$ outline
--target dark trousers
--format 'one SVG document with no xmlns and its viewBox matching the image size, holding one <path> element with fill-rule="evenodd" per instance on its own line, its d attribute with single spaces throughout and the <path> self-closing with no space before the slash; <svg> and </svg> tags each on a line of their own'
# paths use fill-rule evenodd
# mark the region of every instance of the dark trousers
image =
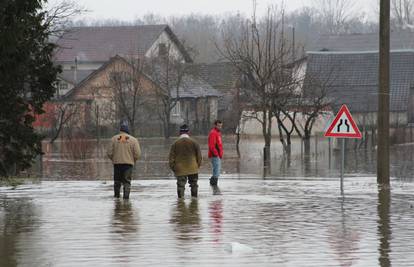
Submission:
<svg viewBox="0 0 414 267">
<path fill-rule="evenodd" d="M 122 184 L 124 190 L 123 195 L 124 200 L 129 198 L 129 197 L 131 185 L 132 175 L 133 166 L 129 164 L 114 164 L 114 196 L 118 198 L 120 197 L 120 189 Z"/>
<path fill-rule="evenodd" d="M 197 185 L 198 179 L 198 174 L 190 174 L 192 175 L 182 176 L 177 176 L 177 192 L 178 198 L 184 198 L 185 186 L 187 182 L 187 179 L 191 189 L 191 196 L 193 197 L 197 197 L 198 193 L 198 183 Z"/>
</svg>

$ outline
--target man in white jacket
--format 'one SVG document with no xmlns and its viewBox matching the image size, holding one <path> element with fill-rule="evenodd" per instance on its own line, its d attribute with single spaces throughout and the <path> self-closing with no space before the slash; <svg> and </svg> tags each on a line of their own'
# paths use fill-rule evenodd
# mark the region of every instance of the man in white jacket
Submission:
<svg viewBox="0 0 414 267">
<path fill-rule="evenodd" d="M 114 197 L 119 198 L 121 185 L 123 186 L 123 199 L 129 199 L 131 184 L 133 167 L 135 163 L 140 157 L 141 152 L 140 147 L 138 140 L 129 134 L 129 130 L 127 122 L 122 122 L 120 128 L 120 133 L 112 137 L 111 142 L 107 151 L 107 155 L 111 160 L 114 166 Z"/>
</svg>

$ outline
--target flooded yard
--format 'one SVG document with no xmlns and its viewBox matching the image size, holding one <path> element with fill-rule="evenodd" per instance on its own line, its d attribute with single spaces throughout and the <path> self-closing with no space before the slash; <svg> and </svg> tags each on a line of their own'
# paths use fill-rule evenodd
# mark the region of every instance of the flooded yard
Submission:
<svg viewBox="0 0 414 267">
<path fill-rule="evenodd" d="M 130 201 L 112 199 L 112 184 L 100 181 L 47 181 L 10 188 L 0 188 L 0 266 L 260 266 L 410 266 L 414 259 L 414 229 L 413 224 L 414 184 L 393 180 L 393 188 L 390 195 L 389 191 L 378 192 L 374 177 L 347 178 L 345 185 L 345 196 L 340 196 L 338 179 L 321 179 L 317 178 L 269 180 L 235 179 L 221 179 L 220 184 L 223 195 L 212 195 L 206 178 L 200 181 L 199 199 L 190 199 L 188 190 L 184 201 L 178 201 L 175 195 L 175 180 L 139 180 L 134 182 Z"/>
</svg>

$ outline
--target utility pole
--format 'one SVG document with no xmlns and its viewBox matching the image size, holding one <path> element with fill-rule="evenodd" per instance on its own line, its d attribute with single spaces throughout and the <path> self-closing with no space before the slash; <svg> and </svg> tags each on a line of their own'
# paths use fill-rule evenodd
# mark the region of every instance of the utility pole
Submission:
<svg viewBox="0 0 414 267">
<path fill-rule="evenodd" d="M 377 183 L 382 184 L 389 185 L 389 175 L 390 177 L 389 168 L 390 163 L 389 160 L 389 108 L 390 74 L 390 70 L 389 66 L 390 60 L 390 0 L 380 0 L 379 47 L 379 83 L 378 106 L 378 138 L 377 161 Z"/>
</svg>

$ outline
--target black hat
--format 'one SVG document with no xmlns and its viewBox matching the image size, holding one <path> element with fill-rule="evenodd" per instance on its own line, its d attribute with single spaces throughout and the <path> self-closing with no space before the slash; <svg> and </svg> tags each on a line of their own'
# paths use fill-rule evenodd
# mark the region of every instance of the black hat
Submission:
<svg viewBox="0 0 414 267">
<path fill-rule="evenodd" d="M 120 131 L 127 133 L 129 133 L 129 130 L 128 121 L 124 120 L 122 121 L 121 122 L 120 127 Z"/>
<path fill-rule="evenodd" d="M 180 126 L 180 134 L 187 133 L 189 132 L 189 128 L 187 124 L 182 124 L 184 125 Z"/>
</svg>

